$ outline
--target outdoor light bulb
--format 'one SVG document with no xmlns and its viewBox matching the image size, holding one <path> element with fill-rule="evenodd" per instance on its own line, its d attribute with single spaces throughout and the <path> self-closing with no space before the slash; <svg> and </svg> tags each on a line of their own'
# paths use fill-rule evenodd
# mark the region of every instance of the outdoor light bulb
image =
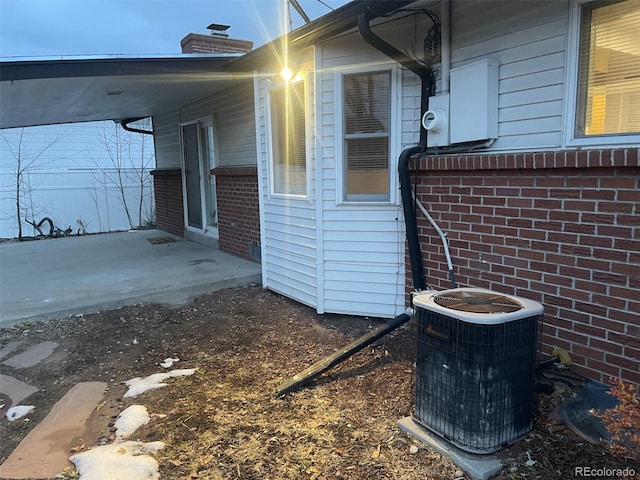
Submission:
<svg viewBox="0 0 640 480">
<path fill-rule="evenodd" d="M 293 71 L 288 67 L 284 67 L 281 71 L 280 74 L 282 78 L 286 81 L 290 81 L 292 79 L 293 75 Z"/>
</svg>

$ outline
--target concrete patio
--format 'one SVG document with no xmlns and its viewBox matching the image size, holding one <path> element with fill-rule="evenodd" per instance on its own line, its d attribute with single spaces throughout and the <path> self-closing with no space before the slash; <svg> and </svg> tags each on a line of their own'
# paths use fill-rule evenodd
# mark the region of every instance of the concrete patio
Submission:
<svg viewBox="0 0 640 480">
<path fill-rule="evenodd" d="M 261 264 L 230 255 L 210 247 L 172 236 L 157 229 L 21 242 L 8 242 L 0 244 L 0 327 L 8 327 L 18 322 L 28 320 L 43 320 L 88 313 L 144 302 L 154 302 L 172 305 L 182 304 L 199 295 L 221 289 L 261 282 Z"/>
</svg>

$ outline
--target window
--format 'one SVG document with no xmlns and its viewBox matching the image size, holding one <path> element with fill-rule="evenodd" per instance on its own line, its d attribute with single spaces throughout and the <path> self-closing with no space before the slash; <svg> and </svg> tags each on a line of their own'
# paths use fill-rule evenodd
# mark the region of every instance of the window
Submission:
<svg viewBox="0 0 640 480">
<path fill-rule="evenodd" d="M 640 0 L 624 0 L 613 2 L 593 2 L 582 4 L 579 47 L 578 99 L 575 135 L 581 137 L 640 133 L 640 42 L 637 35 L 640 30 Z"/>
<path fill-rule="evenodd" d="M 305 94 L 304 81 L 288 84 L 283 87 L 270 91 L 270 98 L 272 147 L 272 190 L 274 194 L 306 195 L 307 185 L 306 162 Z"/>
<path fill-rule="evenodd" d="M 391 101 L 391 72 L 385 71 L 349 74 L 343 75 L 343 85 L 344 117 L 343 122 L 344 144 L 344 179 L 344 201 L 390 201 L 389 186 L 390 131 Z"/>
</svg>

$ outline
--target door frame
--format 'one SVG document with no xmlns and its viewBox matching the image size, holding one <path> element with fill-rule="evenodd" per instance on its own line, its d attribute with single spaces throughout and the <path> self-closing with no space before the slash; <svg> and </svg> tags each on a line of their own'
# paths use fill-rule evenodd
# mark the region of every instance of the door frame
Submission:
<svg viewBox="0 0 640 480">
<path fill-rule="evenodd" d="M 218 227 L 209 224 L 208 218 L 212 209 L 217 210 L 217 196 L 215 190 L 215 176 L 209 172 L 216 166 L 218 155 L 213 116 L 210 115 L 179 124 L 181 168 L 181 176 L 183 193 L 182 197 L 184 214 L 183 218 L 185 230 L 218 239 L 219 235 Z M 197 140 L 201 213 L 202 228 L 193 227 L 189 225 L 189 216 L 187 196 L 187 179 L 185 150 L 184 127 L 197 124 Z M 211 139 L 213 146 L 208 151 L 204 151 L 204 139 L 202 135 L 202 128 L 211 128 Z M 207 188 L 210 192 L 209 197 L 212 201 L 212 206 L 207 203 Z M 217 216 L 217 211 L 212 213 Z"/>
</svg>

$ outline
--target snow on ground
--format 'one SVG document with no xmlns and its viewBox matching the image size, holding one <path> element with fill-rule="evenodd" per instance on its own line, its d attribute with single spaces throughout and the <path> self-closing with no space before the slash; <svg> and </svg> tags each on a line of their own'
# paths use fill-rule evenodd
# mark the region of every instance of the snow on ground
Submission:
<svg viewBox="0 0 640 480">
<path fill-rule="evenodd" d="M 197 369 L 181 369 L 177 370 L 174 370 L 164 373 L 153 374 L 147 377 L 142 378 L 138 377 L 125 382 L 129 389 L 124 395 L 125 398 L 134 397 L 149 390 L 160 388 L 166 386 L 166 383 L 161 383 L 169 378 L 181 376 L 186 376 L 194 374 Z"/>
<path fill-rule="evenodd" d="M 116 431 L 114 443 L 97 447 L 71 456 L 69 460 L 74 463 L 81 480 L 159 480 L 159 464 L 152 455 L 165 446 L 164 442 L 155 442 L 145 443 L 126 440 L 141 426 L 147 424 L 150 420 L 150 416 L 146 408 L 142 405 L 131 405 L 120 413 L 115 423 Z M 169 378 L 192 375 L 197 369 L 189 369 L 173 370 L 168 372 L 155 374 L 142 378 L 138 377 L 125 382 L 129 388 L 123 397 L 134 397 L 146 391 L 167 386 L 163 382 Z M 170 360 L 176 361 L 179 359 L 165 359 Z"/>
<path fill-rule="evenodd" d="M 116 432 L 116 438 L 115 443 L 121 442 L 129 437 L 141 426 L 146 424 L 150 421 L 150 417 L 148 413 L 147 408 L 141 405 L 131 405 L 122 412 L 120 414 L 115 422 Z"/>
<path fill-rule="evenodd" d="M 70 457 L 70 461 L 74 463 L 80 475 L 81 480 L 159 480 L 158 463 L 150 454 L 156 453 L 166 445 L 162 442 L 153 442 L 147 443 L 127 441 L 98 447 L 80 453 Z"/>
<path fill-rule="evenodd" d="M 33 406 L 16 406 L 8 409 L 6 413 L 7 418 L 10 422 L 20 418 L 34 410 L 36 408 Z"/>
<path fill-rule="evenodd" d="M 167 358 L 159 365 L 165 368 L 170 368 L 174 365 L 173 364 L 179 361 L 179 358 L 177 357 L 174 358 L 170 357 L 168 358 Z"/>
</svg>

